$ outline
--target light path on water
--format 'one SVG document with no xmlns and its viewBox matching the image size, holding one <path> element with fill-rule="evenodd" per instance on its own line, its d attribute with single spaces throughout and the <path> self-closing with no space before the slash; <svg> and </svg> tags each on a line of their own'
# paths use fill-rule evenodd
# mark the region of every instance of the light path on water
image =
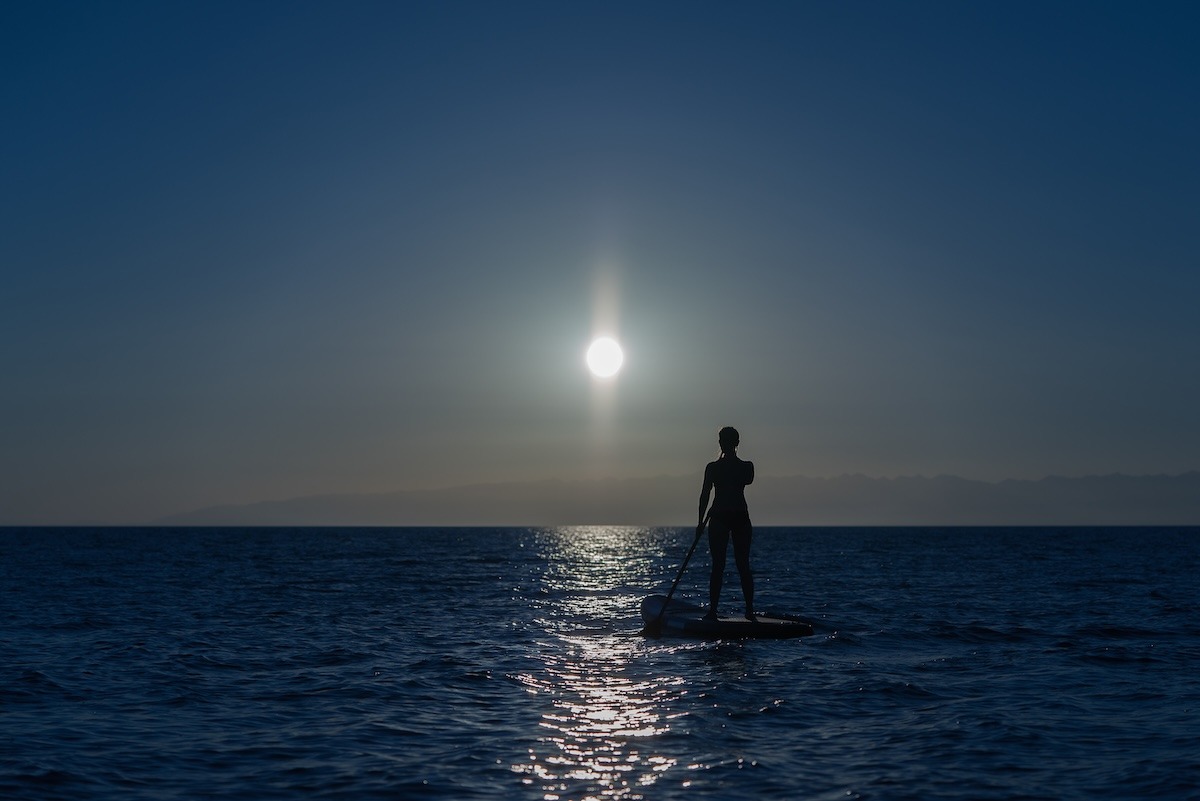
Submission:
<svg viewBox="0 0 1200 801">
<path fill-rule="evenodd" d="M 710 642 L 639 637 L 641 597 L 666 590 L 693 535 L 689 529 L 599 528 L 558 529 L 374 530 L 3 530 L 0 538 L 0 796 L 13 799 L 364 798 L 524 799 L 867 798 L 1185 798 L 1194 793 L 1200 697 L 1200 588 L 1194 574 L 1200 531 L 1166 529 L 758 529 L 754 557 L 761 608 L 802 614 L 817 621 L 817 634 L 800 640 Z M 700 548 L 680 584 L 679 597 L 702 601 L 707 593 L 707 554 Z M 737 577 L 730 571 L 726 597 L 729 611 L 738 611 Z"/>
</svg>

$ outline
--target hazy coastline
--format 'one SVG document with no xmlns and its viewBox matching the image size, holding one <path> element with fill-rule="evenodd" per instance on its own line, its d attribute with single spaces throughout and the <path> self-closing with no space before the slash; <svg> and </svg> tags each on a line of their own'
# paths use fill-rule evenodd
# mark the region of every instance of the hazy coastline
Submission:
<svg viewBox="0 0 1200 801">
<path fill-rule="evenodd" d="M 1200 471 L 1176 475 L 1051 477 L 1034 480 L 981 481 L 952 476 L 879 478 L 853 474 L 829 478 L 763 476 L 748 491 L 755 523 L 768 525 L 1200 525 Z M 561 480 L 476 484 L 441 489 L 367 494 L 321 494 L 247 504 L 213 506 L 145 522 L 157 525 L 339 525 L 350 526 L 405 525 L 519 526 L 528 525 L 688 525 L 701 480 L 698 475 L 639 479 Z"/>
</svg>

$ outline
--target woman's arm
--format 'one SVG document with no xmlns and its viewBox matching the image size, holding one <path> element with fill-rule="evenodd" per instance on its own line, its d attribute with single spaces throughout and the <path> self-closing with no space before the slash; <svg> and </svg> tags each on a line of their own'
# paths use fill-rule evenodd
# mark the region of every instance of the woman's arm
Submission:
<svg viewBox="0 0 1200 801">
<path fill-rule="evenodd" d="M 711 465 L 706 466 L 702 489 L 699 500 L 698 520 L 700 525 L 703 525 L 713 485 L 711 474 Z"/>
</svg>

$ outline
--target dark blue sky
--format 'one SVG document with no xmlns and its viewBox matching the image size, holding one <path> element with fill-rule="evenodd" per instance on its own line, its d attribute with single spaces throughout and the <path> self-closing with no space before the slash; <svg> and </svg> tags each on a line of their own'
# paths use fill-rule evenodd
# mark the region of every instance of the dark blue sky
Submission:
<svg viewBox="0 0 1200 801">
<path fill-rule="evenodd" d="M 127 521 L 199 506 L 328 491 L 373 491 L 528 478 L 697 472 L 713 454 L 719 425 L 740 426 L 744 453 L 765 474 L 958 474 L 979 479 L 1114 472 L 1175 472 L 1200 467 L 1200 224 L 1200 12 L 1194 4 L 1020 3 L 35 3 L 7 3 L 0 13 L 0 261 L 1 265 L 0 522 Z M 585 373 L 582 352 L 601 329 L 621 339 L 628 361 L 616 380 L 600 386 Z"/>
</svg>

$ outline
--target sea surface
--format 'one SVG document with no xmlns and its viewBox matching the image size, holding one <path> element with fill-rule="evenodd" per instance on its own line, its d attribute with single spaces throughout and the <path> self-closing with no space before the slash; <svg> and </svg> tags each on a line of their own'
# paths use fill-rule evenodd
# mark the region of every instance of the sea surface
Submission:
<svg viewBox="0 0 1200 801">
<path fill-rule="evenodd" d="M 668 589 L 692 538 L 692 530 L 581 527 L 549 529 L 0 529 L 0 799 L 735 799 L 1200 799 L 1200 529 L 1065 528 L 979 529 L 757 529 L 753 553 L 760 609 L 802 615 L 816 623 L 815 636 L 787 641 L 693 641 L 640 636 L 639 600 Z M 704 603 L 709 558 L 703 543 L 684 574 L 679 595 Z M 741 599 L 731 561 L 722 608 L 740 612 Z"/>
</svg>

